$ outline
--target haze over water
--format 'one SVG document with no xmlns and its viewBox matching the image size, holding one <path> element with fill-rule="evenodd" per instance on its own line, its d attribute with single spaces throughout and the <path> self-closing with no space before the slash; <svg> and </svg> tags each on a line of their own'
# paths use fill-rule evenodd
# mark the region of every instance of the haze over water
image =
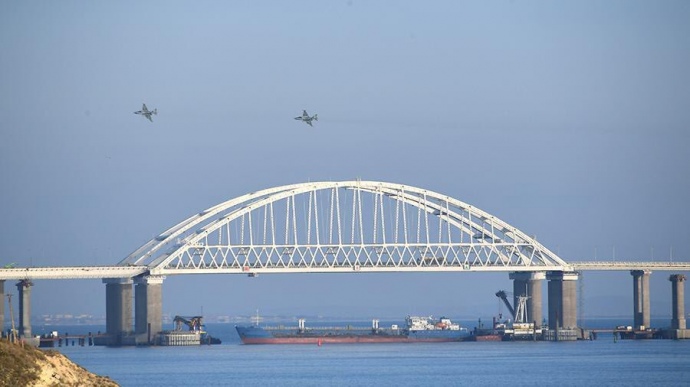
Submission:
<svg viewBox="0 0 690 387">
<path fill-rule="evenodd" d="M 687 360 L 690 355 L 690 341 L 657 340 L 613 341 L 611 335 L 601 335 L 596 341 L 562 342 L 480 342 L 423 344 L 364 344 L 318 345 L 241 345 L 232 324 L 209 324 L 208 331 L 224 340 L 222 345 L 193 347 L 115 348 L 99 347 L 63 347 L 59 350 L 90 371 L 109 376 L 123 386 L 172 386 L 195 385 L 228 386 L 296 386 L 351 385 L 417 386 L 430 384 L 448 386 L 485 386 L 501 384 L 520 386 L 548 385 L 571 386 L 677 386 L 686 384 L 690 375 Z"/>
</svg>

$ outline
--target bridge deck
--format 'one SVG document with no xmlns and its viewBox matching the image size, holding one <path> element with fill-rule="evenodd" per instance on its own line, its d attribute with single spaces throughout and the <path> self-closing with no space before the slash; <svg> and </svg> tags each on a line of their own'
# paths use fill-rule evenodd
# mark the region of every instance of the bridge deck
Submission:
<svg viewBox="0 0 690 387">
<path fill-rule="evenodd" d="M 361 265 L 338 267 L 327 267 L 306 265 L 291 267 L 254 267 L 188 268 L 159 269 L 149 274 L 162 275 L 219 274 L 242 274 L 247 275 L 289 273 L 345 273 L 368 272 L 515 272 L 524 271 L 533 272 L 556 271 L 618 271 L 639 270 L 662 271 L 690 271 L 690 262 L 574 262 L 567 266 L 473 266 L 458 266 L 438 265 L 414 266 Z M 149 268 L 145 266 L 73 266 L 71 267 L 39 267 L 17 268 L 0 268 L 0 280 L 71 279 L 132 278 L 139 275 L 149 273 Z"/>
<path fill-rule="evenodd" d="M 71 267 L 47 267 L 7 268 L 0 268 L 0 280 L 49 279 L 91 279 L 114 278 L 131 278 L 147 272 L 149 267 L 143 266 L 86 266 L 80 267 L 75 266 Z"/>
</svg>

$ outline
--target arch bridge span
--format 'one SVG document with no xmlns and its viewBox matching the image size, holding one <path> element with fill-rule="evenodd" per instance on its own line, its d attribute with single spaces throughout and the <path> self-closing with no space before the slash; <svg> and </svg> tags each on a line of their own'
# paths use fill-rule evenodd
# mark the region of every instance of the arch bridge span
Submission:
<svg viewBox="0 0 690 387">
<path fill-rule="evenodd" d="M 150 275 L 167 275 L 200 273 L 245 273 L 251 275 L 262 273 L 379 271 L 522 271 L 573 270 L 572 266 L 525 233 L 494 216 L 452 197 L 412 186 L 382 182 L 356 180 L 337 182 L 313 182 L 270 188 L 241 196 L 209 208 L 183 221 L 149 241 L 120 262 L 121 266 L 148 266 Z"/>
</svg>

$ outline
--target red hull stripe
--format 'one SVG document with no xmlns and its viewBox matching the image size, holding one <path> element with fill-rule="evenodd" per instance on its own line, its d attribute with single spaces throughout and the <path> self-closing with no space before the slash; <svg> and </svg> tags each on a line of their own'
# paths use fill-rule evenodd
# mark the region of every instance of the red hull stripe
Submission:
<svg viewBox="0 0 690 387">
<path fill-rule="evenodd" d="M 430 342 L 457 342 L 462 340 L 457 338 L 436 338 L 410 339 L 406 337 L 370 337 L 363 336 L 359 337 L 296 337 L 292 338 L 288 337 L 282 338 L 242 338 L 243 344 L 331 344 L 362 343 L 407 343 Z"/>
</svg>

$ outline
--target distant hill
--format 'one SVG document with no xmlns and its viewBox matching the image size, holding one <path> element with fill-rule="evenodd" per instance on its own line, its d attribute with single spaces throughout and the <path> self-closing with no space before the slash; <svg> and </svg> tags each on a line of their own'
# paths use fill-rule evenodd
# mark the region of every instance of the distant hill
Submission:
<svg viewBox="0 0 690 387">
<path fill-rule="evenodd" d="M 74 363 L 61 353 L 54 350 L 41 350 L 28 345 L 23 346 L 9 343 L 6 339 L 0 339 L 0 386 L 95 386 L 101 386 L 110 387 L 119 385 L 109 378 L 96 375 Z"/>
</svg>

